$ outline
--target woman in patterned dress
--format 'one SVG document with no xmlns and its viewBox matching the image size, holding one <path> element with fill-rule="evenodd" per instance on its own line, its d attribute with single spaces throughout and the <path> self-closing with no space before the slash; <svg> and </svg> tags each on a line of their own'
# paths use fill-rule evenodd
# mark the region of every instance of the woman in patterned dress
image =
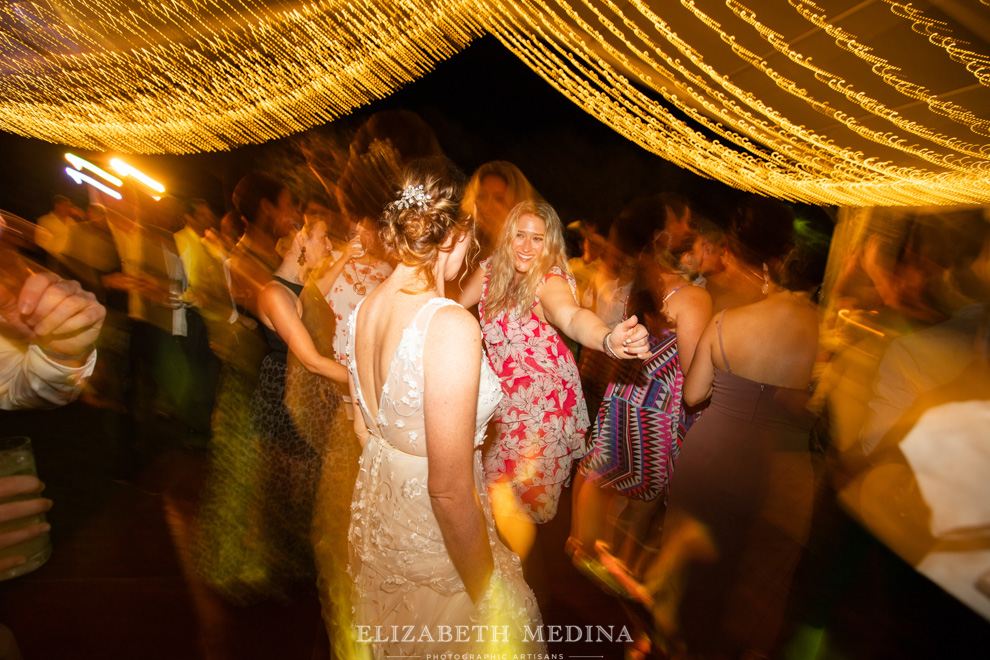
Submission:
<svg viewBox="0 0 990 660">
<path fill-rule="evenodd" d="M 553 208 L 544 202 L 525 201 L 515 206 L 507 218 L 491 258 L 484 261 L 466 284 L 461 301 L 467 308 L 479 302 L 487 357 L 501 380 L 504 396 L 495 415 L 497 437 L 485 453 L 485 468 L 499 529 L 520 556 L 527 554 L 533 538 L 529 523 L 546 523 L 555 516 L 563 486 L 569 481 L 573 461 L 581 456 L 589 420 L 574 359 L 564 344 L 560 332 L 584 346 L 623 358 L 636 358 L 647 350 L 647 332 L 634 315 L 611 330 L 593 313 L 578 306 L 574 296 L 575 285 L 565 258 L 562 223 Z"/>
<path fill-rule="evenodd" d="M 625 363 L 609 384 L 593 429 L 591 449 L 581 462 L 575 482 L 572 533 L 567 549 L 579 566 L 592 559 L 596 541 L 606 541 L 606 517 L 617 497 L 625 500 L 625 530 L 615 529 L 614 546 L 620 547 L 620 532 L 625 532 L 618 556 L 635 572 L 639 546 L 645 539 L 651 517 L 666 494 L 670 477 L 683 439 L 696 416 L 684 410 L 682 399 L 683 382 L 702 332 L 711 315 L 711 299 L 705 290 L 691 285 L 672 268 L 679 256 L 661 250 L 656 258 L 649 252 L 640 255 L 641 266 L 633 282 L 626 311 L 643 319 L 650 332 L 650 350 L 641 363 Z"/>
</svg>

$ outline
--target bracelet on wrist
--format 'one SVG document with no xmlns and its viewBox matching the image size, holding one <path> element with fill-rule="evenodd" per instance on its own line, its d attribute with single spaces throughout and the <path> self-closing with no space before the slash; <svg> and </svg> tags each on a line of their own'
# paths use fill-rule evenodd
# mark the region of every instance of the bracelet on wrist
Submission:
<svg viewBox="0 0 990 660">
<path fill-rule="evenodd" d="M 604 352 L 611 357 L 617 359 L 621 359 L 619 355 L 611 348 L 610 344 L 610 340 L 612 333 L 610 330 L 603 339 L 603 352 Z"/>
</svg>

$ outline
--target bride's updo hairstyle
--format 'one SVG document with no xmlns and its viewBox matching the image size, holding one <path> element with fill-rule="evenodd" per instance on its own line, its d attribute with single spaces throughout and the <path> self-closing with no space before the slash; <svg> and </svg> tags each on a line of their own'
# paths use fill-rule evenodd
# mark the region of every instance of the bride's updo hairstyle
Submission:
<svg viewBox="0 0 990 660">
<path fill-rule="evenodd" d="M 459 211 L 466 178 L 463 172 L 451 161 L 443 156 L 416 160 L 406 166 L 400 178 L 393 200 L 385 208 L 382 218 L 381 238 L 383 246 L 393 259 L 415 269 L 425 282 L 424 292 L 436 286 L 434 267 L 440 252 L 451 237 L 457 238 L 469 232 L 473 240 L 474 218 Z M 475 250 L 469 250 L 469 259 L 474 256 Z M 446 249 L 451 249 L 455 241 L 450 241 Z"/>
</svg>

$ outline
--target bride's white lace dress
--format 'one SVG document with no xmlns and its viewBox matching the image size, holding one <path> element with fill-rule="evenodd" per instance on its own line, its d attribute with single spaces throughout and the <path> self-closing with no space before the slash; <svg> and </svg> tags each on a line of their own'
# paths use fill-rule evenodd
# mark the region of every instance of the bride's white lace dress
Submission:
<svg viewBox="0 0 990 660">
<path fill-rule="evenodd" d="M 497 537 L 484 479 L 480 450 L 488 423 L 502 395 L 499 382 L 483 355 L 474 441 L 475 484 L 486 519 L 495 568 L 490 587 L 476 606 L 471 600 L 447 552 L 427 489 L 428 473 L 423 404 L 423 348 L 427 327 L 438 308 L 457 303 L 443 297 L 429 300 L 404 331 L 393 358 L 380 399 L 377 417 L 372 418 L 358 378 L 354 353 L 355 322 L 361 305 L 349 317 L 347 346 L 348 368 L 369 435 L 361 457 L 351 508 L 349 570 L 354 583 L 354 622 L 357 642 L 367 642 L 375 658 L 443 653 L 544 652 L 542 643 L 532 641 L 542 622 L 534 595 L 524 581 L 519 560 Z"/>
</svg>

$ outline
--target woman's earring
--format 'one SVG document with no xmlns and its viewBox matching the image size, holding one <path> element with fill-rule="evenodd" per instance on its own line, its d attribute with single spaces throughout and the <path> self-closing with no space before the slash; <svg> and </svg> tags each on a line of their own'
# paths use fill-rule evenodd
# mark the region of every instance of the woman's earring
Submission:
<svg viewBox="0 0 990 660">
<path fill-rule="evenodd" d="M 306 250 L 305 246 L 302 246 L 297 261 L 300 266 L 306 266 L 306 260 L 305 256 L 306 254 Z"/>
</svg>

